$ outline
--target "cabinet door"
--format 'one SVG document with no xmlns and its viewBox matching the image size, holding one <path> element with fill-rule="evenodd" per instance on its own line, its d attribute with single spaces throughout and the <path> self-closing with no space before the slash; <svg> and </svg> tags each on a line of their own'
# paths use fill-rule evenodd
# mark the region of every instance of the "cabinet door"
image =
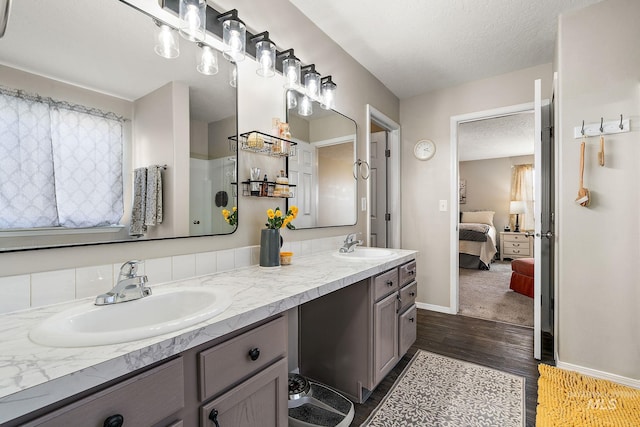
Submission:
<svg viewBox="0 0 640 427">
<path fill-rule="evenodd" d="M 395 365 L 399 359 L 398 354 L 398 325 L 397 302 L 397 292 L 374 304 L 374 334 L 373 338 L 374 370 L 374 383 L 376 386 Z"/>
<path fill-rule="evenodd" d="M 102 427 L 108 419 L 122 418 L 124 426 L 148 426 L 156 424 L 172 415 L 184 407 L 184 385 L 183 358 L 177 358 L 106 389 L 89 396 L 24 425 L 50 427 L 69 426 Z"/>
<path fill-rule="evenodd" d="M 404 356 L 416 339 L 417 335 L 417 312 L 415 304 L 412 306 L 399 316 L 399 355 L 400 357 Z"/>
<path fill-rule="evenodd" d="M 262 371 L 213 401 L 201 407 L 200 427 L 206 427 L 286 427 L 288 422 L 288 413 L 287 404 L 288 396 L 287 359 L 283 359 Z"/>
</svg>

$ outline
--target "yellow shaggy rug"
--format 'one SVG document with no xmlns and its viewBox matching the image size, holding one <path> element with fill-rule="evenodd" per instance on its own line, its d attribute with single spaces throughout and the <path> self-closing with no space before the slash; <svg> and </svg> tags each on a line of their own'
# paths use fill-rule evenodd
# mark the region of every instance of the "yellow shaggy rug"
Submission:
<svg viewBox="0 0 640 427">
<path fill-rule="evenodd" d="M 574 372 L 540 364 L 539 368 L 540 376 L 538 382 L 538 402 L 536 420 L 536 427 L 571 427 L 576 426 L 585 427 L 589 426 L 600 427 L 635 427 L 640 426 L 640 390 L 615 383 L 607 380 L 597 379 Z"/>
</svg>

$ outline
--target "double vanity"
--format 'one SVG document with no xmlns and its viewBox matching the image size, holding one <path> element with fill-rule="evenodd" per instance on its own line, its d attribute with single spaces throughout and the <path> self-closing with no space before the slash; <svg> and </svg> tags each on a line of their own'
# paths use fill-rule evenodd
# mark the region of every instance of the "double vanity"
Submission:
<svg viewBox="0 0 640 427">
<path fill-rule="evenodd" d="M 100 315 L 92 314 L 93 298 L 2 315 L 0 362 L 0 425 L 167 426 L 217 426 L 242 425 L 287 426 L 287 373 L 292 368 L 288 355 L 297 356 L 300 373 L 336 388 L 355 401 L 363 401 L 415 340 L 415 250 L 357 248 L 355 252 L 340 255 L 333 251 L 295 258 L 292 265 L 268 269 L 255 266 L 153 286 L 152 295 L 135 301 L 94 308 Z M 190 316 L 170 311 L 192 305 L 194 314 L 212 308 L 202 301 L 214 301 L 215 310 L 191 325 L 181 324 L 179 330 L 161 329 L 149 333 L 148 323 L 166 324 L 171 314 L 182 321 Z M 74 311 L 86 316 L 79 323 L 68 320 Z M 331 371 L 341 378 L 340 383 L 331 380 Z M 123 309 L 115 316 L 106 310 Z M 290 319 L 297 330 L 289 331 Z M 298 348 L 287 348 L 293 342 Z"/>
</svg>

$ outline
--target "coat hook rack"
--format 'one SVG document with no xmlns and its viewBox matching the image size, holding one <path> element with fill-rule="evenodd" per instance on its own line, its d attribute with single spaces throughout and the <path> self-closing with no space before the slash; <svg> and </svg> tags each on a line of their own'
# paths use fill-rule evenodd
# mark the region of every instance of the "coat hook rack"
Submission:
<svg viewBox="0 0 640 427">
<path fill-rule="evenodd" d="M 604 135 L 630 132 L 630 123 L 629 119 L 623 119 L 623 114 L 620 115 L 620 120 L 610 121 L 605 122 L 602 116 L 600 123 L 595 123 L 585 124 L 584 119 L 582 122 L 582 126 L 578 126 L 574 127 L 574 139 L 580 139 L 586 137 L 590 137 Z"/>
</svg>

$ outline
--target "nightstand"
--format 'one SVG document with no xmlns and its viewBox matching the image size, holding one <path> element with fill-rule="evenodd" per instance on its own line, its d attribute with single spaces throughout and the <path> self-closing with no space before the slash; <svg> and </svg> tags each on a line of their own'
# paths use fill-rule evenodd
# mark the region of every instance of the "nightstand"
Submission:
<svg viewBox="0 0 640 427">
<path fill-rule="evenodd" d="M 503 261 L 505 257 L 510 259 L 523 258 L 534 257 L 534 243 L 533 236 L 527 237 L 525 233 L 517 232 L 500 232 L 500 260 Z"/>
</svg>

